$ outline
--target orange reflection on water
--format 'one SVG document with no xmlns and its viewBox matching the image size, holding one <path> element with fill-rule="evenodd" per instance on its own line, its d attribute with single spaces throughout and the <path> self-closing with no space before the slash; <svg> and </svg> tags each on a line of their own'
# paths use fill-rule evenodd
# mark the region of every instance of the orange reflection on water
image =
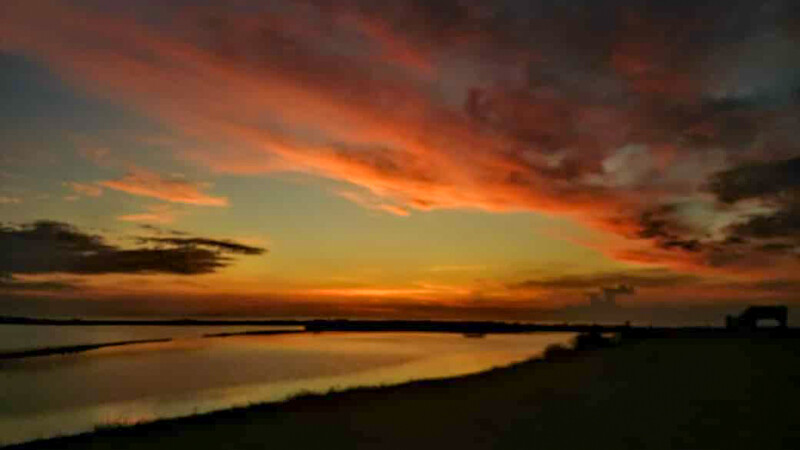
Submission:
<svg viewBox="0 0 800 450">
<path fill-rule="evenodd" d="M 38 437 L 91 430 L 96 426 L 116 426 L 160 418 L 182 416 L 267 401 L 277 401 L 304 392 L 323 392 L 360 386 L 396 384 L 411 380 L 455 376 L 489 369 L 523 360 L 543 351 L 548 344 L 570 340 L 568 334 L 490 335 L 482 339 L 468 339 L 459 334 L 413 333 L 361 333 L 327 332 L 258 336 L 238 336 L 219 338 L 180 338 L 173 341 L 104 348 L 83 353 L 15 361 L 13 365 L 0 367 L 6 389 L 0 407 L 0 441 L 4 444 Z"/>
</svg>

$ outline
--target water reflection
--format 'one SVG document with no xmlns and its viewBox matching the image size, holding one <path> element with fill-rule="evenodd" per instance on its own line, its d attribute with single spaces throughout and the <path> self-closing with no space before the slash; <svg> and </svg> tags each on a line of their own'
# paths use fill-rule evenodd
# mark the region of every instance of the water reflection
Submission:
<svg viewBox="0 0 800 450">
<path fill-rule="evenodd" d="M 297 330 L 303 327 L 281 326 L 173 326 L 169 325 L 161 326 L 53 326 L 43 325 L 4 325 L 0 326 L 0 352 L 15 351 L 46 347 L 94 344 L 122 341 L 174 338 L 199 337 L 205 334 L 231 332 L 231 333 L 264 330 Z"/>
<path fill-rule="evenodd" d="M 262 336 L 241 336 L 209 339 L 185 338 L 168 342 L 105 348 L 80 354 L 3 361 L 0 366 L 0 442 L 5 444 L 60 434 L 91 430 L 95 425 L 127 423 L 203 412 L 256 402 L 280 400 L 304 391 L 320 392 L 357 386 L 399 383 L 413 379 L 446 377 L 475 372 L 525 359 L 541 351 L 549 344 L 569 340 L 570 334 L 491 335 L 483 339 L 467 339 L 459 335 L 420 333 L 323 333 Z"/>
</svg>

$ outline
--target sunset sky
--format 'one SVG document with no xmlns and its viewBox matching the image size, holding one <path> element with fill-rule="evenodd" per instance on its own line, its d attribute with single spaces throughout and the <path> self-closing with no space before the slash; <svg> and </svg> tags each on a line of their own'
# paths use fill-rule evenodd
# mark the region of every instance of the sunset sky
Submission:
<svg viewBox="0 0 800 450">
<path fill-rule="evenodd" d="M 636 293 L 616 297 L 617 306 L 648 320 L 708 317 L 752 303 L 795 303 L 800 284 L 800 3 L 795 0 L 726 2 L 611 0 L 539 1 L 371 0 L 213 1 L 3 0 L 0 4 L 0 315 L 85 316 L 151 316 L 386 317 L 546 320 L 594 319 L 587 298 L 605 287 L 632 286 Z"/>
</svg>

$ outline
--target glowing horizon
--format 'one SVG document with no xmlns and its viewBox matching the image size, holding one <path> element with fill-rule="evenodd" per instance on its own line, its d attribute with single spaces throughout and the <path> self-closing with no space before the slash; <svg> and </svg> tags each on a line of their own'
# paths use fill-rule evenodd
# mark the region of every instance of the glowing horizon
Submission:
<svg viewBox="0 0 800 450">
<path fill-rule="evenodd" d="M 236 2 L 225 7 L 211 2 L 140 2 L 135 6 L 95 0 L 11 0 L 0 5 L 0 95 L 3 99 L 0 171 L 0 290 L 7 312 L 82 314 L 102 313 L 312 315 L 512 318 L 587 306 L 587 295 L 609 286 L 632 285 L 637 292 L 618 301 L 635 309 L 795 302 L 800 279 L 800 150 L 792 132 L 800 123 L 797 9 L 783 3 L 768 11 L 752 1 L 731 10 L 721 0 L 702 10 L 687 4 L 643 6 L 637 1 L 577 2 L 572 9 L 547 3 L 443 2 L 438 8 L 418 0 L 405 0 L 382 6 L 363 1 Z"/>
</svg>

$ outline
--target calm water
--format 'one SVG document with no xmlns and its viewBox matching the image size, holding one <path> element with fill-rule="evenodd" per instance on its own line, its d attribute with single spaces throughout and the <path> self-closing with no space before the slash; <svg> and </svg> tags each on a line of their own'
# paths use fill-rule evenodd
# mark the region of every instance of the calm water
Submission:
<svg viewBox="0 0 800 450">
<path fill-rule="evenodd" d="M 285 330 L 302 329 L 302 327 L 217 326 L 54 326 L 22 325 L 0 325 L 0 352 L 22 350 L 47 347 L 93 344 L 124 341 L 175 338 L 200 337 L 205 334 L 212 334 L 230 332 L 242 332 L 256 330 Z"/>
<path fill-rule="evenodd" d="M 568 341 L 573 335 L 563 333 L 516 335 L 490 335 L 481 339 L 471 339 L 455 334 L 413 333 L 336 333 L 245 336 L 204 339 L 197 337 L 209 331 L 203 327 L 110 327 L 118 330 L 31 327 L 13 332 L 0 326 L 0 336 L 17 336 L 17 342 L 3 342 L 7 346 L 17 349 L 31 347 L 19 345 L 20 333 L 39 333 L 37 344 L 64 345 L 64 341 L 52 342 L 40 335 L 51 333 L 103 334 L 88 341 L 121 340 L 173 337 L 177 339 L 167 343 L 143 344 L 101 349 L 79 354 L 0 361 L 0 445 L 91 430 L 95 425 L 129 423 L 203 412 L 256 402 L 281 400 L 304 391 L 320 392 L 358 386 L 398 383 L 415 379 L 446 377 L 476 372 L 521 361 L 539 353 L 549 344 Z M 211 332 L 222 332 L 223 327 L 215 327 Z"/>
</svg>

